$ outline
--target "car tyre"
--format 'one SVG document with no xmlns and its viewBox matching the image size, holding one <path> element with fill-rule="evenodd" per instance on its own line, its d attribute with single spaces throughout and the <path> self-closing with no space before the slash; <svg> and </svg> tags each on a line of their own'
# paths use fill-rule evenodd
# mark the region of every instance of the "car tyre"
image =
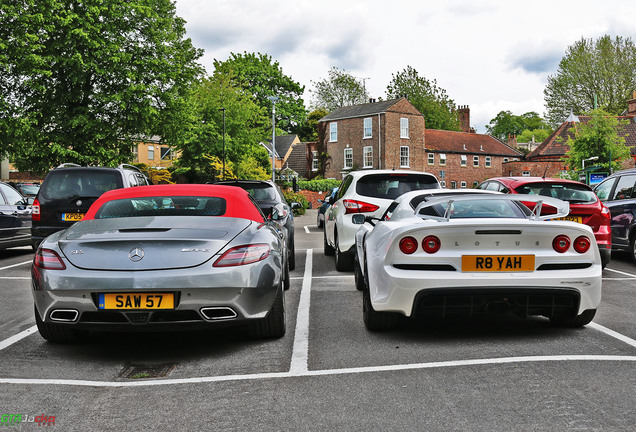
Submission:
<svg viewBox="0 0 636 432">
<path fill-rule="evenodd" d="M 289 253 L 290 254 L 288 259 L 289 265 L 289 270 L 292 271 L 295 269 L 295 246 L 294 235 L 292 234 L 290 242 Z"/>
<path fill-rule="evenodd" d="M 562 327 L 581 327 L 586 325 L 590 323 L 593 319 L 596 313 L 596 309 L 588 309 L 579 315 L 574 317 L 565 317 L 559 316 L 550 318 L 551 322 L 556 325 Z"/>
<path fill-rule="evenodd" d="M 49 342 L 54 343 L 73 343 L 81 340 L 80 333 L 77 329 L 69 328 L 69 325 L 54 323 L 43 322 L 36 308 L 34 307 L 35 318 L 38 331 L 43 338 Z"/>
<path fill-rule="evenodd" d="M 335 262 L 336 270 L 342 272 L 349 271 L 353 270 L 353 255 L 350 253 L 340 251 L 338 238 L 336 232 L 335 237 L 335 249 L 334 247 L 335 255 Z"/>
<path fill-rule="evenodd" d="M 357 252 L 356 252 L 354 260 L 354 276 L 356 289 L 360 291 L 364 291 L 366 287 L 363 274 L 362 273 Z"/>
<path fill-rule="evenodd" d="M 289 261 L 287 261 L 284 266 L 284 280 L 283 284 L 284 290 L 289 290 L 290 288 L 290 266 Z"/>
<path fill-rule="evenodd" d="M 323 226 L 323 220 L 320 219 L 320 212 L 317 217 L 317 226 L 318 228 L 322 228 Z"/>
<path fill-rule="evenodd" d="M 636 263 L 636 234 L 632 234 L 630 238 L 630 252 L 631 258 L 634 263 Z"/>
<path fill-rule="evenodd" d="M 248 329 L 248 333 L 250 337 L 266 339 L 276 339 L 284 336 L 286 332 L 286 323 L 285 296 L 283 290 L 279 289 L 271 309 L 270 310 L 265 318 L 249 323 Z"/>
<path fill-rule="evenodd" d="M 379 312 L 374 310 L 370 298 L 370 293 L 368 288 L 363 290 L 363 320 L 366 327 L 371 332 L 393 330 L 397 328 L 399 322 L 398 321 L 399 316 L 395 313 L 389 312 Z"/>
<path fill-rule="evenodd" d="M 333 247 L 332 247 L 328 244 L 326 230 L 326 226 L 323 232 L 323 236 L 324 242 L 323 249 L 324 255 L 329 256 L 333 256 L 335 252 Z"/>
</svg>

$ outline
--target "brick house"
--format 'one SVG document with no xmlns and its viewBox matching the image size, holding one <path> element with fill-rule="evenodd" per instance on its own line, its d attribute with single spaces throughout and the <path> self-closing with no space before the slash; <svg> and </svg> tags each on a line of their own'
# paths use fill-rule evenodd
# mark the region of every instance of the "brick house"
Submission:
<svg viewBox="0 0 636 432">
<path fill-rule="evenodd" d="M 312 170 L 315 173 L 324 167 L 324 177 L 340 179 L 351 170 L 362 169 L 408 169 L 422 171 L 426 168 L 425 151 L 425 121 L 423 116 L 405 97 L 386 101 L 376 102 L 372 99 L 369 103 L 338 108 L 318 121 L 318 141 L 316 147 L 312 152 Z"/>
</svg>

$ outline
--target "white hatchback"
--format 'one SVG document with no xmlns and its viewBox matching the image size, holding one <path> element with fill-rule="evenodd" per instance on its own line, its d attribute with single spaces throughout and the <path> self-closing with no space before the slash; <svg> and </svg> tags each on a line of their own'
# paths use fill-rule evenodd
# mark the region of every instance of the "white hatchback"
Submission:
<svg viewBox="0 0 636 432">
<path fill-rule="evenodd" d="M 354 171 L 346 175 L 331 206 L 325 214 L 324 245 L 324 255 L 335 255 L 335 263 L 337 271 L 349 271 L 353 269 L 353 265 L 355 246 L 355 234 L 359 227 L 352 222 L 352 214 L 363 213 L 368 216 L 380 218 L 393 200 L 404 193 L 414 190 L 431 189 L 441 188 L 435 176 L 429 173 L 415 171 L 397 170 L 366 170 L 364 171 Z"/>
</svg>

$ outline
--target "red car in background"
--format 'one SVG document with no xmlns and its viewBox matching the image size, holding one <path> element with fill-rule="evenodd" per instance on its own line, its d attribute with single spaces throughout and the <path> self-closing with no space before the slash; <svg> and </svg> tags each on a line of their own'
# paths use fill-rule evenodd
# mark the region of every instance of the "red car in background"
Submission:
<svg viewBox="0 0 636 432">
<path fill-rule="evenodd" d="M 590 187 L 580 182 L 555 178 L 531 177 L 500 177 L 488 179 L 480 184 L 476 188 L 487 190 L 498 191 L 503 193 L 522 194 L 534 194 L 557 198 L 570 203 L 570 213 L 565 219 L 583 223 L 591 227 L 594 233 L 602 260 L 602 265 L 604 269 L 611 259 L 611 234 L 610 223 L 611 219 L 609 210 L 596 195 Z M 549 214 L 549 209 L 544 209 L 541 214 Z"/>
</svg>

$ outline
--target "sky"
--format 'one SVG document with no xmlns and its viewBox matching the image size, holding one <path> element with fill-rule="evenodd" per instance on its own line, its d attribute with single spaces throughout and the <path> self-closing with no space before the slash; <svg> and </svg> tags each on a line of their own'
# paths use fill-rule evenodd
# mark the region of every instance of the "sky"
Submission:
<svg viewBox="0 0 636 432">
<path fill-rule="evenodd" d="M 283 73 L 305 86 L 304 101 L 309 108 L 313 83 L 326 78 L 331 67 L 343 69 L 363 81 L 371 98 L 386 98 L 386 88 L 393 75 L 410 65 L 422 76 L 444 89 L 455 105 L 469 105 L 472 125 L 480 133 L 486 133 L 486 125 L 501 111 L 509 110 L 517 116 L 533 110 L 543 116 L 545 109 L 543 92 L 549 75 L 554 75 L 568 47 L 582 38 L 597 38 L 604 35 L 628 37 L 636 40 L 636 1 L 615 0 L 609 3 L 596 0 L 563 1 L 559 0 L 535 0 L 531 2 L 514 0 L 320 0 L 176 0 L 177 15 L 185 19 L 187 34 L 196 47 L 206 50 L 201 62 L 211 75 L 214 60 L 226 60 L 231 53 L 256 52 L 268 54 L 281 65 Z"/>
</svg>

